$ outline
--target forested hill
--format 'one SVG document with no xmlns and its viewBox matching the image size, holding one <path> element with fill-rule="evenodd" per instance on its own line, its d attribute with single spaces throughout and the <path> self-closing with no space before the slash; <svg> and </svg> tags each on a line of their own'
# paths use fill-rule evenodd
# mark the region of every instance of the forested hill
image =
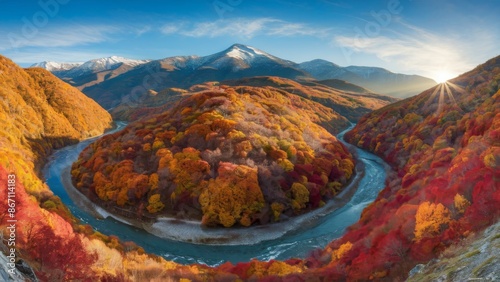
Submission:
<svg viewBox="0 0 500 282">
<path fill-rule="evenodd" d="M 201 219 L 203 224 L 224 226 L 260 224 L 276 221 L 320 207 L 337 194 L 351 177 L 354 167 L 352 156 L 342 144 L 324 128 L 337 133 L 340 126 L 347 126 L 347 120 L 334 111 L 317 103 L 286 92 L 270 88 L 254 87 L 235 88 L 224 86 L 218 90 L 209 90 L 185 97 L 168 111 L 151 115 L 132 123 L 123 131 L 104 137 L 84 150 L 72 170 L 74 183 L 85 195 L 97 202 L 107 206 L 127 208 L 138 214 L 158 215 L 164 214 Z"/>
</svg>

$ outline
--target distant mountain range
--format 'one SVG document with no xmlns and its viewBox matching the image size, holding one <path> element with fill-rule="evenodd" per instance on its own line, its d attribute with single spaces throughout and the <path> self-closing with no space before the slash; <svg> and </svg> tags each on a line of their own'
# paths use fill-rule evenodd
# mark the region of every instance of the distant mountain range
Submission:
<svg viewBox="0 0 500 282">
<path fill-rule="evenodd" d="M 342 67 L 328 61 L 318 59 L 299 64 L 299 68 L 309 73 L 315 78 L 319 80 L 334 79 L 344 80 L 369 89 L 375 92 L 393 96 L 399 98 L 404 98 L 418 94 L 427 89 L 438 84 L 433 80 L 422 76 L 393 73 L 385 69 L 376 67 L 354 66 Z"/>
<path fill-rule="evenodd" d="M 47 70 L 54 73 L 59 72 L 65 72 L 72 69 L 77 67 L 83 64 L 84 63 L 79 62 L 75 63 L 62 63 L 47 61 L 43 61 L 45 62 L 36 63 L 31 66 L 32 67 L 39 67 Z"/>
<path fill-rule="evenodd" d="M 437 82 L 424 77 L 413 75 L 396 74 L 381 68 L 363 67 L 341 67 L 325 60 L 315 60 L 300 64 L 279 58 L 253 47 L 239 44 L 235 44 L 223 51 L 209 56 L 179 56 L 156 60 L 134 60 L 118 57 L 113 57 L 97 59 L 80 64 L 70 64 L 50 62 L 39 63 L 32 66 L 45 68 L 72 85 L 77 87 L 106 108 L 117 106 L 123 99 L 133 100 L 150 90 L 158 91 L 170 87 L 187 88 L 193 85 L 210 81 L 219 81 L 258 76 L 277 76 L 297 80 L 316 80 L 339 79 L 370 89 L 369 92 L 376 92 L 397 97 L 405 97 L 413 95 L 434 86 Z"/>
</svg>

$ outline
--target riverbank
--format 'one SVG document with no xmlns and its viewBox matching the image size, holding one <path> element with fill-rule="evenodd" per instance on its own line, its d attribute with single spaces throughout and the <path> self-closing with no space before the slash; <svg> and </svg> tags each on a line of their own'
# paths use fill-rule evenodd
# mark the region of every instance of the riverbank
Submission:
<svg viewBox="0 0 500 282">
<path fill-rule="evenodd" d="M 358 169 L 358 185 L 350 190 L 354 195 L 350 196 L 345 188 L 339 196 L 343 195 L 351 199 L 345 204 L 339 204 L 329 212 L 326 208 L 334 206 L 334 201 L 316 212 L 324 211 L 325 216 L 315 216 L 311 221 L 303 220 L 303 226 L 294 226 L 301 223 L 284 222 L 294 228 L 280 236 L 268 236 L 264 230 L 259 231 L 258 237 L 277 238 L 276 240 L 268 240 L 252 245 L 194 244 L 160 238 L 145 230 L 150 228 L 152 224 L 144 225 L 142 221 L 134 222 L 114 215 L 91 202 L 77 191 L 69 197 L 67 186 L 71 181 L 68 170 L 77 159 L 81 151 L 90 144 L 92 139 L 59 150 L 52 155 L 44 170 L 44 176 L 51 190 L 60 197 L 63 202 L 82 223 L 91 225 L 95 230 L 108 235 L 117 235 L 121 240 L 134 242 L 149 252 L 163 257 L 168 260 L 184 264 L 198 263 L 213 266 L 219 265 L 228 261 L 233 263 L 246 262 L 255 259 L 266 261 L 273 259 L 284 260 L 296 257 L 305 257 L 314 249 L 323 248 L 330 242 L 345 233 L 346 228 L 359 220 L 362 210 L 373 201 L 384 186 L 388 167 L 381 159 L 374 155 L 348 144 L 346 144 L 353 153 L 358 164 L 363 164 L 364 168 L 362 172 Z M 193 222 L 194 225 L 183 225 L 183 229 L 175 227 L 178 221 L 173 219 L 168 228 L 175 228 L 175 232 L 182 236 L 191 232 L 189 228 L 193 226 L 196 231 L 201 228 L 197 222 Z M 84 204 L 82 200 L 88 203 L 87 208 L 79 208 Z M 246 235 L 242 238 L 248 238 L 254 235 Z M 247 234 L 247 230 L 243 230 L 243 234 Z M 66 185 L 62 184 L 65 178 Z"/>
<path fill-rule="evenodd" d="M 277 239 L 289 233 L 308 229 L 316 224 L 318 220 L 327 215 L 344 206 L 352 197 L 358 188 L 360 180 L 364 177 L 364 166 L 362 162 L 358 162 L 355 168 L 355 172 L 352 179 L 348 184 L 335 198 L 330 200 L 322 207 L 301 215 L 290 218 L 284 221 L 265 225 L 258 225 L 247 227 L 225 228 L 207 228 L 201 225 L 200 221 L 178 219 L 173 217 L 158 217 L 155 222 L 150 222 L 124 217 L 103 208 L 94 203 L 74 187 L 71 181 L 70 166 L 63 169 L 61 176 L 61 180 L 65 190 L 76 206 L 95 217 L 101 219 L 109 217 L 121 222 L 144 230 L 160 238 L 189 243 L 211 245 L 253 245 L 265 241 Z"/>
</svg>

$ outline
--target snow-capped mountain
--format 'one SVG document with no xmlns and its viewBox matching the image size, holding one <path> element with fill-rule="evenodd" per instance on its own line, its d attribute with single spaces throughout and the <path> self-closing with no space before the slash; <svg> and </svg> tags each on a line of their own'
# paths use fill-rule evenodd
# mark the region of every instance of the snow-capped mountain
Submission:
<svg viewBox="0 0 500 282">
<path fill-rule="evenodd" d="M 123 96 L 134 94 L 136 96 L 151 90 L 156 91 L 171 87 L 188 88 L 193 85 L 210 81 L 221 81 L 260 76 L 277 76 L 297 80 L 314 78 L 320 80 L 338 79 L 367 88 L 369 92 L 386 94 L 398 97 L 405 97 L 418 93 L 435 85 L 434 81 L 424 77 L 399 74 L 380 68 L 349 66 L 351 67 L 342 67 L 324 60 L 315 60 L 299 64 L 279 58 L 254 47 L 240 44 L 234 44 L 225 50 L 208 56 L 178 56 L 155 60 L 133 60 L 115 56 L 91 60 L 66 71 L 53 73 L 75 86 L 107 108 L 111 107 L 122 100 Z M 343 84 L 338 81 L 334 85 Z"/>
<path fill-rule="evenodd" d="M 84 63 L 73 70 L 86 71 L 101 72 L 99 71 L 109 70 L 113 68 L 117 65 L 122 63 L 131 66 L 135 66 L 149 62 L 151 60 L 137 60 L 129 59 L 122 57 L 114 56 L 109 57 L 96 59 L 91 60 Z"/>
<path fill-rule="evenodd" d="M 168 87 L 188 88 L 193 85 L 210 81 L 219 81 L 258 76 L 278 76 L 291 79 L 310 78 L 308 73 L 297 68 L 297 64 L 271 55 L 256 48 L 240 44 L 235 44 L 221 52 L 206 56 L 182 56 L 165 58 L 140 65 L 121 75 L 84 89 L 82 91 L 99 102 L 106 108 L 110 107 L 125 94 L 132 93 L 133 88 L 142 86 L 147 90 L 158 91 Z M 145 85 L 145 77 L 150 78 Z"/>
<path fill-rule="evenodd" d="M 80 62 L 76 63 L 63 63 L 48 61 L 44 61 L 42 62 L 33 64 L 29 67 L 39 67 L 47 70 L 51 72 L 60 71 L 66 71 L 84 64 Z"/>
<path fill-rule="evenodd" d="M 90 60 L 68 71 L 64 76 L 74 78 L 81 75 L 91 73 L 96 73 L 115 69 L 121 65 L 126 65 L 130 67 L 134 67 L 148 62 L 151 60 L 135 60 L 122 57 L 114 56 L 110 56 L 112 57 L 108 57 Z"/>
<path fill-rule="evenodd" d="M 434 80 L 424 77 L 416 75 L 410 75 L 394 73 L 382 68 L 377 67 L 355 66 L 342 67 L 327 61 L 319 59 L 298 64 L 299 68 L 309 73 L 315 78 L 319 80 L 334 79 L 340 79 L 369 89 L 375 92 L 389 95 L 400 98 L 405 98 L 420 93 L 425 90 L 434 86 L 437 84 Z"/>
<path fill-rule="evenodd" d="M 295 63 L 278 58 L 256 48 L 240 44 L 235 44 L 221 52 L 206 56 L 181 56 L 171 57 L 159 60 L 162 66 L 172 66 L 178 69 L 200 70 L 205 69 L 214 69 L 223 70 L 230 69 L 236 72 L 253 67 L 265 65 L 268 67 L 278 65 L 288 67 L 295 67 Z"/>
<path fill-rule="evenodd" d="M 271 55 L 263 51 L 253 47 L 240 44 L 235 44 L 223 51 L 215 54 L 200 58 L 201 65 L 218 68 L 226 68 L 228 65 L 234 68 L 235 70 L 239 70 L 260 65 L 270 64 L 275 65 L 277 64 L 283 66 L 294 67 L 296 64 L 290 61 L 287 61 Z"/>
<path fill-rule="evenodd" d="M 85 88 L 102 82 L 108 79 L 113 78 L 130 70 L 137 66 L 150 62 L 150 60 L 137 60 L 116 56 L 95 59 L 82 63 L 68 63 L 46 62 L 38 63 L 31 66 L 34 67 L 41 67 L 50 71 L 63 80 L 80 89 L 80 90 Z"/>
<path fill-rule="evenodd" d="M 66 77 L 73 78 L 91 73 L 96 73 L 104 71 L 112 70 L 123 64 L 128 66 L 133 67 L 149 62 L 151 60 L 137 60 L 116 56 L 109 57 L 101 58 L 91 60 L 83 63 L 76 63 L 44 62 L 34 64 L 30 67 L 41 67 L 52 72 L 59 72 L 58 76 L 62 77 Z"/>
</svg>

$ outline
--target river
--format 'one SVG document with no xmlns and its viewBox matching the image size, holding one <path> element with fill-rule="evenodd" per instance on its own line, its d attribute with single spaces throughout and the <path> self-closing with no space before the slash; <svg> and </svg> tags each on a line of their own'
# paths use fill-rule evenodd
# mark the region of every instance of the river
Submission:
<svg viewBox="0 0 500 282">
<path fill-rule="evenodd" d="M 84 209 L 80 209 L 81 203 L 76 204 L 68 194 L 63 186 L 62 173 L 76 161 L 80 152 L 97 138 L 92 138 L 56 151 L 50 158 L 44 170 L 44 175 L 46 182 L 54 193 L 60 197 L 64 204 L 68 206 L 72 213 L 84 223 L 90 225 L 100 232 L 107 235 L 117 235 L 122 241 L 132 241 L 143 248 L 148 252 L 164 257 L 165 259 L 185 264 L 200 263 L 213 266 L 229 261 L 234 263 L 248 261 L 254 258 L 266 261 L 272 259 L 284 260 L 294 257 L 306 257 L 313 249 L 324 248 L 330 241 L 343 235 L 347 227 L 357 222 L 363 209 L 377 197 L 379 191 L 383 188 L 388 167 L 381 159 L 374 155 L 351 145 L 346 144 L 356 151 L 358 162 L 362 162 L 364 166 L 364 171 L 354 194 L 344 206 L 324 216 L 315 219 L 306 226 L 298 226 L 293 232 L 289 232 L 277 239 L 265 241 L 250 245 L 204 245 L 187 243 L 159 238 L 141 229 L 126 224 L 109 217 L 105 219 L 98 219 Z M 343 134 L 352 128 L 352 127 L 338 135 L 339 140 L 343 140 Z M 118 130 L 124 127 L 125 123 L 119 123 Z"/>
</svg>

